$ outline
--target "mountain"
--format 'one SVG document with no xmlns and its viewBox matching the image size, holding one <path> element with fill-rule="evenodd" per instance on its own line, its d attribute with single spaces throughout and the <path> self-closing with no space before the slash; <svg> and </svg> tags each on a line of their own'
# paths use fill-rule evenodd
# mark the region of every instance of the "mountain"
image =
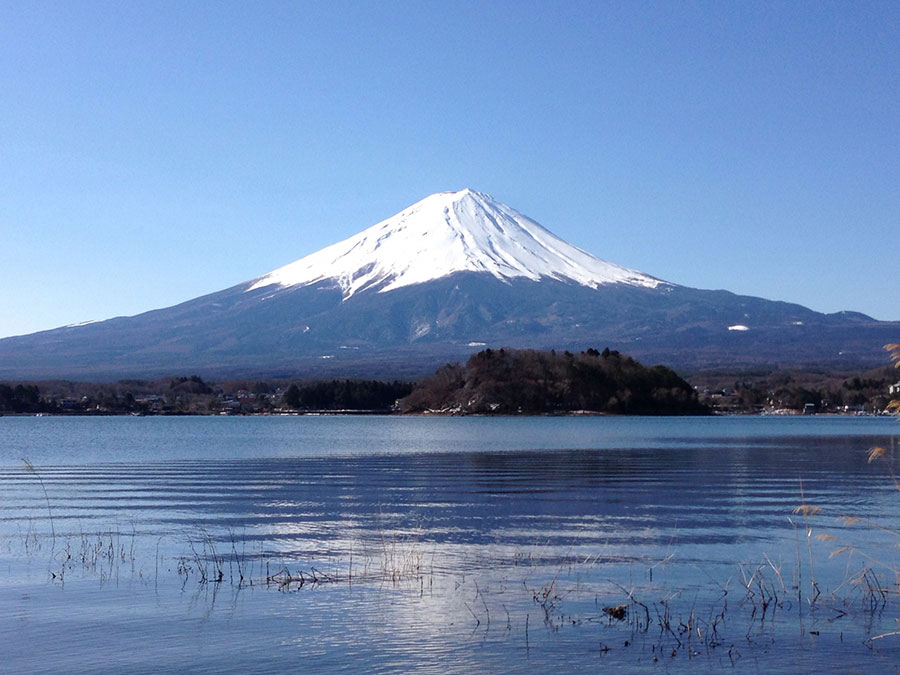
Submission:
<svg viewBox="0 0 900 675">
<path fill-rule="evenodd" d="M 485 346 L 571 349 L 610 347 L 633 355 L 645 362 L 662 362 L 674 367 L 707 368 L 761 365 L 878 365 L 886 362 L 881 346 L 900 337 L 900 322 L 880 322 L 859 313 L 822 314 L 795 304 L 681 286 L 600 259 L 561 240 L 534 221 L 485 194 L 466 190 L 434 194 L 356 235 L 248 282 L 165 309 L 0 340 L 0 379 L 113 379 L 187 373 L 216 377 L 259 376 L 419 376 L 446 362 L 464 359 Z"/>
</svg>

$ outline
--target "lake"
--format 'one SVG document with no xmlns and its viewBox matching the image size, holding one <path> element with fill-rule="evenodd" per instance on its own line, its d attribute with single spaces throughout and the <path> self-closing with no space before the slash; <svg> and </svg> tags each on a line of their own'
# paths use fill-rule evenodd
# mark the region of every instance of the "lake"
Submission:
<svg viewBox="0 0 900 675">
<path fill-rule="evenodd" d="M 894 479 L 900 426 L 893 418 L 765 417 L 669 418 L 469 418 L 308 416 L 304 417 L 0 417 L 0 604 L 0 655 L 6 672 L 236 672 L 313 671 L 522 672 L 564 667 L 573 671 L 730 668 L 738 671 L 893 670 L 900 659 L 898 576 L 900 565 L 900 491 Z M 873 446 L 885 447 L 884 457 L 866 461 Z"/>
</svg>

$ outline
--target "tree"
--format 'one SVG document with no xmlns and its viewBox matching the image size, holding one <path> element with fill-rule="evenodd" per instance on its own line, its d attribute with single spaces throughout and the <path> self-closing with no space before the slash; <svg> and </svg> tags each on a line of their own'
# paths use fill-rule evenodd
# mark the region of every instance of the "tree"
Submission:
<svg viewBox="0 0 900 675">
<path fill-rule="evenodd" d="M 893 362 L 895 367 L 900 368 L 900 343 L 893 343 L 885 345 L 885 349 L 890 353 L 890 357 Z M 895 394 L 895 398 L 891 400 L 887 407 L 888 410 L 896 413 L 900 413 L 900 397 Z"/>
<path fill-rule="evenodd" d="M 300 389 L 293 382 L 283 396 L 283 401 L 286 406 L 293 409 L 300 407 L 301 397 Z"/>
<path fill-rule="evenodd" d="M 482 414 L 555 413 L 578 410 L 632 414 L 672 414 L 705 412 L 691 386 L 670 369 L 660 366 L 646 368 L 631 358 L 610 350 L 604 359 L 596 349 L 591 348 L 579 354 L 510 349 L 485 350 L 471 356 L 464 368 L 457 365 L 446 365 L 421 382 L 412 393 L 400 403 L 404 411 L 438 410 Z"/>
<path fill-rule="evenodd" d="M 39 390 L 36 385 L 25 385 L 19 384 L 14 387 L 4 385 L 0 385 L 0 410 L 9 410 L 15 412 L 37 412 L 48 408 L 48 404 L 41 398 Z"/>
</svg>

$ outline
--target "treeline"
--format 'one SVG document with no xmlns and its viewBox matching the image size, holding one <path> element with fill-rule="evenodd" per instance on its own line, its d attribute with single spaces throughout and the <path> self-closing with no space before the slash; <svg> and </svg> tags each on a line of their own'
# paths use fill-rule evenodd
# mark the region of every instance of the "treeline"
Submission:
<svg viewBox="0 0 900 675">
<path fill-rule="evenodd" d="M 893 382 L 886 377 L 881 379 L 853 377 L 837 385 L 818 386 L 795 381 L 790 378 L 779 382 L 741 382 L 736 389 L 743 405 L 765 405 L 794 409 L 800 409 L 809 404 L 814 405 L 817 410 L 857 409 L 874 410 L 882 410 L 889 400 L 888 389 Z"/>
<path fill-rule="evenodd" d="M 451 413 L 490 414 L 536 414 L 559 413 L 579 410 L 621 414 L 702 414 L 708 410 L 699 402 L 691 385 L 666 366 L 646 367 L 617 351 L 589 349 L 580 353 L 507 349 L 488 349 L 471 356 L 465 366 L 448 364 L 418 384 L 411 394 L 400 402 L 403 412 L 437 411 Z"/>
<path fill-rule="evenodd" d="M 890 404 L 889 388 L 897 382 L 899 372 L 890 366 L 861 373 L 836 373 L 825 370 L 697 373 L 690 375 L 695 388 L 665 366 L 646 367 L 617 351 L 589 349 L 580 353 L 504 349 L 486 350 L 472 356 L 465 365 L 447 365 L 417 384 L 399 381 L 356 380 L 306 381 L 285 379 L 208 382 L 196 375 L 149 380 L 133 379 L 102 383 L 56 381 L 0 383 L 0 414 L 258 414 L 300 411 L 443 412 L 447 413 L 550 414 L 581 410 L 623 414 L 678 414 L 703 412 L 706 406 L 718 412 L 764 412 L 779 409 L 821 412 L 881 412 Z"/>
<path fill-rule="evenodd" d="M 397 400 L 411 393 L 413 384 L 406 382 L 358 381 L 349 379 L 300 383 L 282 380 L 273 381 L 254 381 L 238 380 L 215 383 L 205 381 L 199 375 L 148 380 L 126 380 L 110 383 L 92 383 L 61 381 L 34 383 L 0 384 L 0 414 L 166 414 L 235 414 L 270 413 L 295 410 L 306 411 L 356 410 L 386 412 L 393 409 Z"/>
<path fill-rule="evenodd" d="M 396 381 L 390 382 L 345 380 L 325 382 L 316 382 L 301 386 L 292 383 L 283 396 L 284 405 L 288 408 L 296 410 L 358 410 L 381 411 L 392 409 L 397 400 L 409 395 L 413 386 L 407 382 Z"/>
<path fill-rule="evenodd" d="M 0 384 L 0 413 L 94 414 L 98 413 L 117 414 L 163 412 L 173 414 L 191 412 L 188 408 L 192 406 L 197 410 L 196 402 L 214 398 L 217 392 L 198 375 L 187 377 L 172 377 L 154 381 L 136 380 L 124 380 L 112 383 L 93 383 L 62 381 L 50 381 L 39 383 Z"/>
<path fill-rule="evenodd" d="M 691 378 L 699 386 L 701 401 L 723 411 L 750 412 L 777 409 L 803 411 L 811 406 L 815 412 L 845 413 L 858 411 L 876 413 L 885 409 L 891 400 L 889 389 L 898 379 L 898 372 L 889 366 L 857 375 L 799 371 L 789 372 L 776 371 L 747 374 L 735 380 L 734 375 L 706 376 L 698 374 Z"/>
<path fill-rule="evenodd" d="M 39 388 L 34 385 L 27 385 L 19 384 L 14 386 L 10 386 L 5 384 L 0 384 L 0 411 L 6 411 L 18 413 L 39 412 L 47 412 L 46 402 L 41 398 Z"/>
</svg>

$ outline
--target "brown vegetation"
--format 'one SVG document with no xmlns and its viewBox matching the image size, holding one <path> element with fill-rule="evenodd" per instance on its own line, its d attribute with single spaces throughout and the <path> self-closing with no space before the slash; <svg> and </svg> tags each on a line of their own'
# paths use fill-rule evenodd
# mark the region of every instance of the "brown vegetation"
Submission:
<svg viewBox="0 0 900 675">
<path fill-rule="evenodd" d="M 663 366 L 645 367 L 630 357 L 605 349 L 602 353 L 592 348 L 578 354 L 565 352 L 505 349 L 487 349 L 472 356 L 464 367 L 448 364 L 437 371 L 435 375 L 420 382 L 412 393 L 400 402 L 403 412 L 434 411 L 452 413 L 487 414 L 537 414 L 587 411 L 626 414 L 698 414 L 707 411 L 698 401 L 693 388 L 673 371 Z"/>
</svg>

